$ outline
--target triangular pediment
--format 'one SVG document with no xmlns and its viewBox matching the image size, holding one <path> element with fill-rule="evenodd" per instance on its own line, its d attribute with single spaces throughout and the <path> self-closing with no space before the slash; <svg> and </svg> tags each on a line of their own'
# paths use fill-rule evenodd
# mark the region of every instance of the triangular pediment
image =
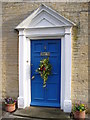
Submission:
<svg viewBox="0 0 90 120">
<path fill-rule="evenodd" d="M 45 27 L 43 26 L 47 27 L 49 27 L 47 26 L 51 27 L 55 25 L 48 20 L 44 18 L 41 20 L 36 24 L 34 25 L 37 27 Z"/>
<path fill-rule="evenodd" d="M 42 27 L 40 28 L 45 27 L 43 28 L 48 27 L 55 27 L 70 26 L 74 25 L 76 24 L 72 22 L 66 18 L 59 14 L 55 11 L 45 5 L 41 5 L 39 8 L 30 15 L 15 28 L 18 29 L 25 28 L 23 29 L 28 28 L 38 28 Z"/>
</svg>

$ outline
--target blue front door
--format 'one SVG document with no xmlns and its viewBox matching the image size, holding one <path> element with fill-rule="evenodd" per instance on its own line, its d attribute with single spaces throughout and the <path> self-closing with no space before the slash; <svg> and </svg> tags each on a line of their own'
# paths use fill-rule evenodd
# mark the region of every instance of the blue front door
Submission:
<svg viewBox="0 0 90 120">
<path fill-rule="evenodd" d="M 35 76 L 35 78 L 31 80 L 31 104 L 29 105 L 38 106 L 45 106 L 56 107 L 60 107 L 60 90 L 61 84 L 60 86 L 61 82 L 61 40 L 57 40 L 56 39 L 52 40 L 32 40 L 31 43 L 31 77 L 34 76 Z M 49 57 L 50 63 L 52 66 L 52 75 L 49 76 L 47 81 L 46 86 L 47 87 L 43 88 L 43 80 L 40 76 L 35 70 L 39 67 L 40 61 L 41 60 L 44 58 L 48 58 L 45 56 L 41 56 L 40 52 L 50 52 L 50 56 Z"/>
</svg>

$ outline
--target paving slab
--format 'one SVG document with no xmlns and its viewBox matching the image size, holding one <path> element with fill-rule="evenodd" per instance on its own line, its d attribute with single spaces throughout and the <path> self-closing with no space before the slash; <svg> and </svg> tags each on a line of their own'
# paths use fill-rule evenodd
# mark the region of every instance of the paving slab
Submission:
<svg viewBox="0 0 90 120">
<path fill-rule="evenodd" d="M 67 114 L 62 111 L 58 108 L 51 108 L 37 107 L 30 107 L 28 108 L 22 109 L 18 109 L 14 112 L 10 113 L 5 111 L 6 110 L 3 110 L 2 119 L 0 119 L 1 120 L 20 120 L 18 119 L 23 120 L 75 120 L 72 118 L 70 118 L 70 114 Z M 86 119 L 84 120 L 90 120 L 90 114 L 86 114 Z"/>
<path fill-rule="evenodd" d="M 67 114 L 60 110 L 60 108 L 53 108 L 39 107 L 30 107 L 23 109 L 19 109 L 14 112 L 13 115 L 18 116 L 31 118 L 35 118 L 38 119 L 36 118 L 41 119 L 55 119 L 53 120 L 60 119 L 58 120 L 62 119 L 64 119 L 68 118 L 66 119 L 70 118 L 70 114 Z"/>
<path fill-rule="evenodd" d="M 27 117 L 21 116 L 19 116 L 13 115 L 13 112 L 11 113 L 4 111 L 3 110 L 2 118 L 0 120 L 43 120 L 41 119 L 36 119 Z"/>
</svg>

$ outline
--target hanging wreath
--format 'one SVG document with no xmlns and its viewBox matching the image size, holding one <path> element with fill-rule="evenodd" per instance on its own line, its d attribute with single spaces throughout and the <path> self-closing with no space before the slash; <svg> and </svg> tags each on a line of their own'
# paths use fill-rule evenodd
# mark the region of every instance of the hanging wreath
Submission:
<svg viewBox="0 0 90 120">
<path fill-rule="evenodd" d="M 48 78 L 48 77 L 51 73 L 52 66 L 51 65 L 49 61 L 49 58 L 45 58 L 45 59 L 40 60 L 39 68 L 37 68 L 36 72 L 38 72 L 43 80 L 44 80 L 43 83 L 43 87 L 46 87 L 46 82 Z"/>
</svg>

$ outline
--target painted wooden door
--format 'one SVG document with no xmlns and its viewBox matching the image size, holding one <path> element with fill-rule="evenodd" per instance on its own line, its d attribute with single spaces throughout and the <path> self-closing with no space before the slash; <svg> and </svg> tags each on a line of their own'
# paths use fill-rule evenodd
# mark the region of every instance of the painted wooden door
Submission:
<svg viewBox="0 0 90 120">
<path fill-rule="evenodd" d="M 61 40 L 56 40 L 57 39 L 53 40 L 32 40 L 31 43 L 31 66 L 32 64 L 31 69 L 31 78 L 34 74 L 35 78 L 31 80 L 31 105 L 36 106 L 45 106 L 56 107 L 60 107 L 60 90 L 61 84 L 60 86 L 61 82 Z M 40 61 L 41 60 L 44 58 L 47 58 L 47 56 L 41 56 L 40 53 L 43 52 L 50 52 L 50 56 L 49 57 L 50 63 L 52 66 L 52 75 L 49 76 L 47 81 L 46 86 L 47 87 L 43 88 L 43 80 L 40 76 L 35 70 L 39 67 Z"/>
</svg>

